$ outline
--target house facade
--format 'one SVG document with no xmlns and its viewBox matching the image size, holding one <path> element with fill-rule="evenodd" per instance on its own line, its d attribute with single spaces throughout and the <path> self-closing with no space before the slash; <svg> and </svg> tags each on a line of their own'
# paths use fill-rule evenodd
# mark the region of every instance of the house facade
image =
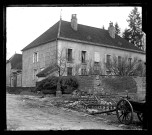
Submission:
<svg viewBox="0 0 152 135">
<path fill-rule="evenodd" d="M 82 75 L 88 73 L 92 64 L 97 70 L 99 67 L 102 69 L 102 74 L 104 75 L 108 74 L 105 64 L 114 56 L 120 58 L 126 56 L 131 60 L 136 57 L 140 60 L 145 61 L 145 52 L 141 50 L 122 38 L 115 34 L 115 29 L 112 23 L 109 24 L 108 30 L 105 30 L 88 26 L 82 25 L 77 23 L 77 18 L 75 14 L 71 17 L 71 22 L 64 21 L 60 19 L 58 22 L 22 50 L 23 63 L 22 68 L 23 69 L 22 76 L 22 87 L 34 87 L 37 81 L 39 81 L 53 74 L 49 71 L 58 72 L 58 68 L 54 68 L 57 70 L 50 69 L 51 65 L 61 65 L 63 71 L 64 71 L 62 75 L 66 76 L 67 75 L 73 75 L 78 74 Z M 99 65 L 100 62 L 100 66 Z"/>
<path fill-rule="evenodd" d="M 22 55 L 20 54 L 14 54 L 8 61 L 7 59 L 6 66 L 6 86 L 13 87 L 21 87 L 22 85 Z"/>
</svg>

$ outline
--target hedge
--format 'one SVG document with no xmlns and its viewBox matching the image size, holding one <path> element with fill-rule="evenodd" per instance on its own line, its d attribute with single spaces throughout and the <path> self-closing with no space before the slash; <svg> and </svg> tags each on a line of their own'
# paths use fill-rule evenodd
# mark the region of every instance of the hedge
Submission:
<svg viewBox="0 0 152 135">
<path fill-rule="evenodd" d="M 62 76 L 60 77 L 52 76 L 50 77 L 49 77 L 45 79 L 40 82 L 39 83 L 36 88 L 35 91 L 41 91 L 45 94 L 55 94 L 57 89 L 57 83 L 60 78 L 60 84 L 62 93 L 65 94 L 69 94 L 75 90 L 79 87 L 79 83 L 76 77 L 74 76 Z"/>
</svg>

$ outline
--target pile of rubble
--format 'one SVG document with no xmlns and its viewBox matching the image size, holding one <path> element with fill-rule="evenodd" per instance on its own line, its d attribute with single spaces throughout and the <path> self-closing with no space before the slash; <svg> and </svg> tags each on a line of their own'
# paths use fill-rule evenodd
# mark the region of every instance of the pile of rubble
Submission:
<svg viewBox="0 0 152 135">
<path fill-rule="evenodd" d="M 74 101 L 66 100 L 63 102 L 62 103 L 63 107 L 73 109 L 77 109 L 75 110 L 82 111 L 87 113 L 91 113 L 90 114 L 95 112 L 99 112 L 113 110 L 115 109 L 115 104 L 114 104 L 111 102 L 106 101 L 103 99 L 101 99 L 100 102 L 99 102 L 95 105 L 90 106 L 88 103 L 88 106 L 86 105 L 85 104 L 83 101 L 77 100 L 79 101 Z M 102 115 L 111 114 L 115 114 L 115 112 L 110 112 L 112 113 L 106 113 Z"/>
</svg>

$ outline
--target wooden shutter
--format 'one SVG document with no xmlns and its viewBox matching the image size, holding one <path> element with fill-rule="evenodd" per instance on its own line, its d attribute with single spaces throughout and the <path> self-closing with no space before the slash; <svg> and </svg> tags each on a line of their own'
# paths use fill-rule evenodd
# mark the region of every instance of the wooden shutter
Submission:
<svg viewBox="0 0 152 135">
<path fill-rule="evenodd" d="M 34 64 L 34 59 L 35 53 L 33 55 L 33 62 Z"/>
<path fill-rule="evenodd" d="M 75 50 L 71 49 L 73 50 L 72 53 L 72 60 L 74 63 L 75 55 Z"/>
<path fill-rule="evenodd" d="M 105 63 L 107 63 L 107 54 L 105 54 Z"/>
<path fill-rule="evenodd" d="M 68 49 L 66 47 L 66 59 L 68 62 Z"/>
<path fill-rule="evenodd" d="M 81 62 L 81 55 L 82 51 L 79 51 L 79 59 Z"/>
<path fill-rule="evenodd" d="M 37 63 L 39 60 L 39 53 L 37 51 Z"/>
<path fill-rule="evenodd" d="M 81 68 L 79 68 L 79 72 L 78 70 L 79 75 L 81 75 Z"/>
<path fill-rule="evenodd" d="M 100 62 L 100 56 L 99 52 L 95 52 L 94 57 L 95 58 L 94 61 L 96 62 Z"/>
<path fill-rule="evenodd" d="M 89 60 L 89 53 L 90 52 L 86 51 L 86 62 L 90 61 Z"/>
<path fill-rule="evenodd" d="M 73 49 L 71 49 L 71 57 L 70 61 L 73 61 Z"/>
</svg>

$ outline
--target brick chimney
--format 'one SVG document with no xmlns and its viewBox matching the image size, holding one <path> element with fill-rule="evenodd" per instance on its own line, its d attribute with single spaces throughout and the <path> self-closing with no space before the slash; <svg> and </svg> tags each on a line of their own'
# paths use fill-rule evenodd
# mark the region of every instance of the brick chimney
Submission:
<svg viewBox="0 0 152 135">
<path fill-rule="evenodd" d="M 115 27 L 114 27 L 112 22 L 110 22 L 109 25 L 108 29 L 109 33 L 109 35 L 113 38 L 115 38 Z"/>
<path fill-rule="evenodd" d="M 71 22 L 71 26 L 76 32 L 78 28 L 77 22 L 77 19 L 76 14 L 72 14 Z"/>
</svg>

